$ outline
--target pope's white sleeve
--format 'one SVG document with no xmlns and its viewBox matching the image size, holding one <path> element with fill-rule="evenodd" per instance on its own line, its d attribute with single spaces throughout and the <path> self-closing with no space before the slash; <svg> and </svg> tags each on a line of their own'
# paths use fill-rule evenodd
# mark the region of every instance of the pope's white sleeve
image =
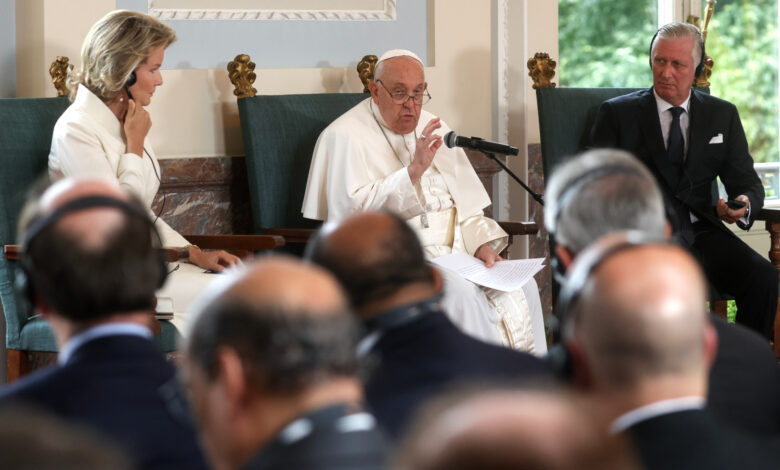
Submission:
<svg viewBox="0 0 780 470">
<path fill-rule="evenodd" d="M 403 167 L 381 178 L 371 176 L 365 160 L 373 158 L 384 158 L 384 156 L 365 155 L 364 149 L 354 145 L 346 138 L 326 138 L 322 144 L 327 145 L 329 154 L 327 185 L 328 219 L 337 219 L 357 211 L 381 210 L 392 211 L 406 220 L 424 213 L 423 204 L 409 176 L 407 168 Z"/>
<path fill-rule="evenodd" d="M 469 255 L 474 255 L 479 247 L 485 243 L 490 243 L 498 254 L 508 245 L 508 235 L 498 224 L 495 220 L 486 217 L 481 213 L 467 218 L 460 223 L 461 231 L 466 249 Z"/>
</svg>

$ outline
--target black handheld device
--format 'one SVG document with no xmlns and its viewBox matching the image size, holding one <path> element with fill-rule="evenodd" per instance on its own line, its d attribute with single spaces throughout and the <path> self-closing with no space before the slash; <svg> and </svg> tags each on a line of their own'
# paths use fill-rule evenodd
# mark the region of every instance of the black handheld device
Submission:
<svg viewBox="0 0 780 470">
<path fill-rule="evenodd" d="M 744 201 L 738 200 L 728 200 L 726 203 L 729 209 L 734 210 L 738 210 L 743 208 L 747 205 Z"/>
</svg>

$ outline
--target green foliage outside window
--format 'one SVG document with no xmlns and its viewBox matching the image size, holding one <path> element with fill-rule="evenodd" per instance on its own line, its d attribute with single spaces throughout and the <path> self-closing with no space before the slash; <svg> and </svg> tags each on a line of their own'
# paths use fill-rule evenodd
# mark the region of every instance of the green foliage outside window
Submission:
<svg viewBox="0 0 780 470">
<path fill-rule="evenodd" d="M 648 52 L 650 39 L 656 30 L 657 19 L 656 0 L 633 1 L 617 0 L 559 0 L 559 86 L 568 87 L 648 87 L 652 82 L 652 75 L 649 66 Z"/>
<path fill-rule="evenodd" d="M 711 85 L 711 93 L 732 102 L 738 107 L 755 162 L 778 161 L 778 65 L 777 0 L 719 0 L 716 5 L 707 42 L 707 52 L 715 61 Z M 649 66 L 649 42 L 656 29 L 657 21 L 656 0 L 633 1 L 617 0 L 559 0 L 559 87 L 649 87 L 652 83 L 652 75 Z"/>
<path fill-rule="evenodd" d="M 715 66 L 710 80 L 712 93 L 734 103 L 739 111 L 754 160 L 758 162 L 778 161 L 778 69 L 777 0 L 719 0 L 716 5 L 707 40 L 707 53 L 713 58 Z"/>
</svg>

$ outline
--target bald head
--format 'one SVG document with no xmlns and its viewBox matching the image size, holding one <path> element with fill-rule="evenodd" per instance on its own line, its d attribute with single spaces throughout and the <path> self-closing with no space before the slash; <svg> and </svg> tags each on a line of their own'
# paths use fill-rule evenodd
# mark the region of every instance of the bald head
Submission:
<svg viewBox="0 0 780 470">
<path fill-rule="evenodd" d="M 156 246 L 159 241 L 147 212 L 141 203 L 123 193 L 117 185 L 101 180 L 64 179 L 51 186 L 38 198 L 28 202 L 22 214 L 19 237 L 23 245 L 22 263 L 36 294 L 36 302 L 71 320 L 86 321 L 117 314 L 152 310 L 155 302 L 155 292 L 160 286 L 164 275 L 162 258 Z"/>
<path fill-rule="evenodd" d="M 247 270 L 229 273 L 206 293 L 200 305 L 193 314 L 189 335 L 184 348 L 190 362 L 199 366 L 212 381 L 218 374 L 216 357 L 219 349 L 225 347 L 235 350 L 245 365 L 250 383 L 261 384 L 267 392 L 284 393 L 295 393 L 337 376 L 353 376 L 356 372 L 355 348 L 358 334 L 341 288 L 335 279 L 323 269 L 286 257 L 272 256 L 249 265 Z"/>
<path fill-rule="evenodd" d="M 451 403 L 439 403 L 423 414 L 402 448 L 398 470 L 473 470 L 485 468 L 497 469 L 617 469 L 634 468 L 626 443 L 617 438 L 606 435 L 604 420 L 594 411 L 594 407 L 577 398 L 548 391 L 538 392 L 494 391 L 480 394 Z"/>
<path fill-rule="evenodd" d="M 705 312 L 706 286 L 703 275 L 693 258 L 682 249 L 674 246 L 650 244 L 624 248 L 609 256 L 592 271 L 571 315 L 573 341 L 580 347 L 585 355 L 595 383 L 609 387 L 634 387 L 663 378 L 678 377 L 696 385 L 697 390 L 706 384 L 710 352 L 708 340 L 711 329 Z M 601 239 L 591 250 L 603 249 L 610 240 Z"/>
<path fill-rule="evenodd" d="M 383 301 L 396 295 L 400 290 L 412 285 L 421 285 L 428 289 L 431 296 L 435 291 L 431 268 L 427 265 L 422 248 L 414 231 L 398 216 L 384 213 L 368 212 L 354 215 L 337 224 L 326 224 L 307 247 L 307 258 L 331 271 L 344 287 L 354 308 L 360 312 L 364 311 L 369 304 Z"/>
<path fill-rule="evenodd" d="M 234 281 L 224 293 L 223 297 L 241 301 L 252 306 L 277 309 L 293 312 L 305 312 L 311 316 L 327 315 L 342 312 L 346 305 L 346 299 L 340 286 L 333 276 L 320 267 L 302 263 L 292 258 L 284 257 L 271 257 L 253 264 L 246 272 L 237 273 Z"/>
<path fill-rule="evenodd" d="M 64 179 L 55 183 L 46 190 L 37 201 L 32 201 L 23 211 L 21 219 L 20 228 L 25 231 L 35 219 L 45 217 L 66 204 L 80 198 L 95 196 L 103 196 L 112 198 L 129 203 L 129 197 L 113 182 L 91 179 Z M 65 215 L 56 222 L 57 228 L 63 233 L 70 234 L 75 241 L 85 247 L 96 249 L 104 246 L 108 238 L 123 225 L 124 217 L 120 209 L 105 207 L 94 207 L 73 212 Z M 19 239 L 23 241 L 25 237 L 20 235 Z"/>
</svg>

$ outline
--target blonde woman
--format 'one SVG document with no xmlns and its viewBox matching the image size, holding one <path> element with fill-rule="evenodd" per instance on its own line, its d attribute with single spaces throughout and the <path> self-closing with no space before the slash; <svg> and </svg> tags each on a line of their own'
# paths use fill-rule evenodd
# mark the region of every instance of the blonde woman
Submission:
<svg viewBox="0 0 780 470">
<path fill-rule="evenodd" d="M 49 157 L 49 172 L 52 177 L 97 177 L 117 181 L 124 190 L 134 193 L 150 208 L 161 181 L 160 168 L 147 137 L 152 124 L 149 114 L 144 108 L 150 104 L 156 88 L 164 83 L 160 70 L 166 48 L 176 40 L 175 31 L 149 15 L 120 9 L 104 16 L 91 28 L 82 46 L 81 63 L 68 77 L 72 103 L 55 125 Z M 190 263 L 206 270 L 221 271 L 226 267 L 240 262 L 238 258 L 224 251 L 201 251 L 160 219 L 159 214 L 152 214 L 165 247 L 187 248 Z M 188 278 L 190 286 L 200 284 Z"/>
</svg>

